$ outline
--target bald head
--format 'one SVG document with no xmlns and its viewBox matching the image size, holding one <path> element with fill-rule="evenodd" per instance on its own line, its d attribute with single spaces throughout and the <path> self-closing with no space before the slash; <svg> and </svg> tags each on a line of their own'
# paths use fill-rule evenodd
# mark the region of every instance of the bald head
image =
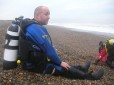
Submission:
<svg viewBox="0 0 114 85">
<path fill-rule="evenodd" d="M 47 25 L 48 23 L 48 21 L 50 17 L 50 12 L 48 8 L 49 7 L 44 6 L 40 6 L 36 8 L 34 12 L 34 19 L 40 23 L 42 25 Z"/>
<path fill-rule="evenodd" d="M 38 14 L 40 14 L 41 13 L 43 9 L 48 8 L 44 6 L 40 6 L 36 8 L 34 12 L 34 17 Z"/>
</svg>

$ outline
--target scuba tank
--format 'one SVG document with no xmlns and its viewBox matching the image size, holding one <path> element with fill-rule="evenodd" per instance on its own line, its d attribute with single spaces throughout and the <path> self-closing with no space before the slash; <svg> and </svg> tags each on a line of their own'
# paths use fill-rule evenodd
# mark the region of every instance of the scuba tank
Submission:
<svg viewBox="0 0 114 85">
<path fill-rule="evenodd" d="M 110 39 L 109 41 L 108 39 L 109 44 L 114 46 L 114 39 Z"/>
<path fill-rule="evenodd" d="M 18 54 L 19 44 L 19 40 L 20 26 L 21 23 L 20 23 L 23 18 L 24 17 L 18 17 L 20 18 L 15 18 L 14 22 L 13 20 L 12 23 L 7 29 L 5 41 L 4 51 L 3 64 L 3 70 L 7 70 L 12 69 L 17 67 L 17 62 Z"/>
</svg>

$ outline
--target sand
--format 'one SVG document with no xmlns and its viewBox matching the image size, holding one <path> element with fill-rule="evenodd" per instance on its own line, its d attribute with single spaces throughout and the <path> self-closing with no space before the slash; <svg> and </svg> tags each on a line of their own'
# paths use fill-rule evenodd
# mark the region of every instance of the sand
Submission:
<svg viewBox="0 0 114 85">
<path fill-rule="evenodd" d="M 94 63 L 95 59 L 97 59 L 98 51 L 98 47 L 99 41 L 104 40 L 104 41 L 110 38 L 112 38 L 111 37 L 94 33 L 86 32 L 73 31 L 63 28 L 65 27 L 51 26 L 46 26 L 51 36 L 53 42 L 55 46 L 58 50 L 58 53 L 62 60 L 68 62 L 68 63 L 73 65 L 82 64 L 87 60 L 91 60 L 92 63 L 89 70 L 94 70 L 94 71 L 100 68 L 104 68 L 105 72 L 104 77 L 99 80 L 96 81 L 88 80 L 70 79 L 59 76 L 57 77 L 50 75 L 44 75 L 23 71 L 19 65 L 16 69 L 5 71 L 2 70 L 3 54 L 4 48 L 5 36 L 6 30 L 11 21 L 0 21 L 0 85 L 113 85 L 114 83 L 114 71 L 110 69 L 107 65 L 103 63 L 100 63 L 97 65 L 92 64 Z"/>
</svg>

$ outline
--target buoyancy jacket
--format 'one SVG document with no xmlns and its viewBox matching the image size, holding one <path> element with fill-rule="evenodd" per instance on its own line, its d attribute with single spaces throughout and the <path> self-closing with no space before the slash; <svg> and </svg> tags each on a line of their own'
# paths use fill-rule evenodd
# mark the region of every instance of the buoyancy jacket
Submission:
<svg viewBox="0 0 114 85">
<path fill-rule="evenodd" d="M 22 42 L 20 43 L 23 43 L 23 46 L 21 46 L 21 50 L 29 50 L 29 51 L 28 53 L 23 51 L 24 52 L 19 53 L 22 54 L 23 58 L 25 58 L 25 60 L 31 60 L 27 57 L 29 56 L 29 52 L 30 52 L 34 51 L 34 47 L 38 52 L 40 52 L 46 55 L 54 64 L 59 66 L 61 64 L 61 60 L 58 55 L 56 51 L 56 49 L 53 45 L 49 34 L 45 27 L 44 27 L 34 20 L 28 19 L 26 19 L 22 21 L 21 28 L 22 28 L 20 33 L 20 37 L 22 41 L 24 40 L 24 42 Z M 28 46 L 25 42 L 28 42 L 29 43 Z M 23 55 L 24 54 L 26 55 Z"/>
</svg>

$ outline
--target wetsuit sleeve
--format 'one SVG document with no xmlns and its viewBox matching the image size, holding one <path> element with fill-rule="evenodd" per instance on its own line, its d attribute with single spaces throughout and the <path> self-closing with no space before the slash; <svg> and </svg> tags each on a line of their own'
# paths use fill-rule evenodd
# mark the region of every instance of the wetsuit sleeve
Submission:
<svg viewBox="0 0 114 85">
<path fill-rule="evenodd" d="M 42 37 L 46 34 L 45 33 L 42 29 L 41 26 L 36 25 L 32 25 L 28 27 L 26 31 L 26 35 L 28 40 L 33 41 L 31 42 L 35 43 L 36 46 L 40 47 L 40 48 L 51 60 L 53 62 L 58 65 L 62 64 L 61 63 L 61 60 L 56 51 L 55 46 L 54 48 L 52 44 L 51 44 L 48 36 Z"/>
</svg>

